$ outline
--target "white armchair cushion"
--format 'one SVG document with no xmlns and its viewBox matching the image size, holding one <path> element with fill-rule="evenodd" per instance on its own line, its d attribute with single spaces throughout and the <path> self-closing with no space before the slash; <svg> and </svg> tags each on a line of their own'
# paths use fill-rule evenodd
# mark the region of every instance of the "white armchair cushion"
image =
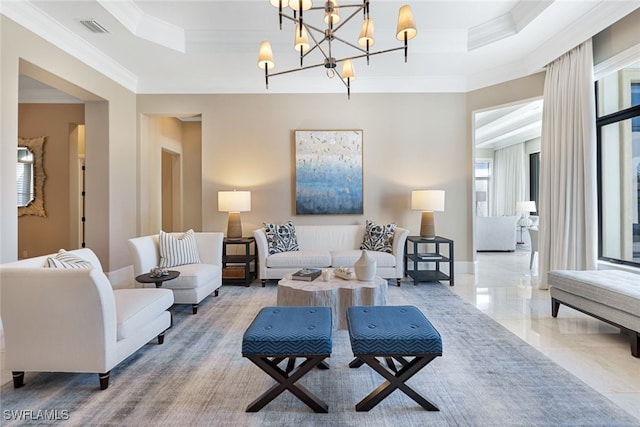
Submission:
<svg viewBox="0 0 640 427">
<path fill-rule="evenodd" d="M 117 336 L 118 341 L 119 340 L 138 335 L 139 331 L 159 317 L 165 309 L 166 310 L 174 303 L 173 293 L 163 289 L 120 289 L 113 292 L 116 306 Z"/>
<path fill-rule="evenodd" d="M 220 279 L 221 281 L 221 265 L 201 264 L 189 264 L 175 267 L 173 269 L 180 272 L 180 276 L 176 279 L 164 282 L 163 287 L 170 289 L 189 289 L 198 288 L 210 282 L 216 282 Z"/>
<path fill-rule="evenodd" d="M 159 236 L 160 268 L 168 268 L 188 264 L 200 264 L 200 259 L 193 229 L 191 229 L 180 236 L 176 236 L 160 230 Z"/>
</svg>

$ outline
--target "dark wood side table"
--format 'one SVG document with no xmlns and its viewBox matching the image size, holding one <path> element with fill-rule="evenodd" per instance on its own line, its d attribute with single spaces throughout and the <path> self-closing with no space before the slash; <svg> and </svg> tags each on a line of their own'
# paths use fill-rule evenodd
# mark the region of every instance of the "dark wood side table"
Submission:
<svg viewBox="0 0 640 427">
<path fill-rule="evenodd" d="M 249 287 L 252 281 L 257 278 L 258 270 L 258 263 L 257 250 L 255 238 L 251 237 L 234 238 L 224 238 L 223 242 L 222 271 L 223 285 L 234 284 L 240 284 Z M 236 254 L 235 246 L 244 246 L 244 252 L 240 254 Z M 230 250 L 232 246 L 235 250 Z"/>
<path fill-rule="evenodd" d="M 154 283 L 157 289 L 162 286 L 163 282 L 175 279 L 180 275 L 180 272 L 173 270 L 169 270 L 168 275 L 160 276 L 155 276 L 150 273 L 141 274 L 134 279 L 140 283 Z"/>
<path fill-rule="evenodd" d="M 448 281 L 450 286 L 454 286 L 454 241 L 445 237 L 437 236 L 432 238 L 417 236 L 409 236 L 406 241 L 405 246 L 404 263 L 405 275 L 414 279 L 414 285 L 419 282 Z M 440 270 L 440 264 L 448 264 L 448 274 Z M 441 245 L 448 245 L 448 252 L 441 251 Z M 428 264 L 435 264 L 435 269 L 427 269 Z M 411 246 L 412 252 L 407 251 Z"/>
</svg>

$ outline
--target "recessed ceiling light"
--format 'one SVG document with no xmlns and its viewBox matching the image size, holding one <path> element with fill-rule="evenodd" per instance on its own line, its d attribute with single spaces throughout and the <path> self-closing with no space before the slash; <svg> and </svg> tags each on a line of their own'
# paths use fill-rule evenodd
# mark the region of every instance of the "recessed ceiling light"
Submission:
<svg viewBox="0 0 640 427">
<path fill-rule="evenodd" d="M 81 20 L 80 23 L 84 25 L 87 28 L 94 33 L 109 33 L 109 31 L 94 19 L 89 19 L 87 20 Z"/>
</svg>

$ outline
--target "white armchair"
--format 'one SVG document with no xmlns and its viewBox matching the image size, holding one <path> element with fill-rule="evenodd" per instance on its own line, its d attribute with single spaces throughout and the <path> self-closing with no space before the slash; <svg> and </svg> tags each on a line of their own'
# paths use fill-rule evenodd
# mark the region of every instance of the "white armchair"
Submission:
<svg viewBox="0 0 640 427">
<path fill-rule="evenodd" d="M 218 290 L 222 284 L 222 250 L 224 234 L 220 232 L 195 232 L 195 239 L 201 264 L 189 264 L 171 267 L 171 270 L 180 271 L 180 276 L 176 279 L 164 282 L 162 287 L 173 290 L 174 295 L 174 303 L 179 304 L 191 304 L 193 314 L 197 314 L 198 304 L 205 298 L 213 293 L 218 297 Z M 129 239 L 128 243 L 132 258 L 135 276 L 150 272 L 151 269 L 160 265 L 159 234 Z M 143 286 L 154 287 L 154 284 L 146 284 Z M 183 233 L 171 233 L 178 236 Z"/>
<path fill-rule="evenodd" d="M 53 254 L 0 265 L 1 314 L 5 338 L 5 368 L 12 371 L 15 388 L 23 387 L 25 372 L 72 372 L 99 373 L 100 389 L 108 388 L 110 370 L 151 340 L 157 336 L 159 345 L 163 343 L 165 329 L 170 328 L 171 314 L 167 310 L 173 303 L 173 293 L 163 289 L 113 289 L 96 256 L 90 249 L 80 249 L 68 252 L 91 263 L 94 268 L 45 268 L 47 258 L 57 256 Z"/>
</svg>

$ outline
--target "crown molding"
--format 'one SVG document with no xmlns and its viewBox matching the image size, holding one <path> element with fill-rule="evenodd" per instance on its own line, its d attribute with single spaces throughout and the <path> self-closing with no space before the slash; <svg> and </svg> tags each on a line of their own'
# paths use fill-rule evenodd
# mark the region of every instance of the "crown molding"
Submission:
<svg viewBox="0 0 640 427">
<path fill-rule="evenodd" d="M 468 41 L 467 48 L 471 51 L 514 35 L 520 32 L 554 2 L 554 0 L 540 1 L 527 1 L 521 0 L 512 8 L 510 12 L 469 29 L 468 34 Z"/>
<path fill-rule="evenodd" d="M 108 0 L 96 0 L 100 5 L 133 34 L 138 37 L 159 45 L 175 50 L 181 53 L 185 53 L 185 33 L 184 29 L 150 15 L 146 14 L 131 0 L 122 0 L 118 1 Z"/>
<path fill-rule="evenodd" d="M 81 38 L 43 12 L 29 1 L 3 2 L 0 12 L 5 16 L 82 62 L 93 68 L 131 91 L 135 93 L 138 81 L 137 76 Z"/>
<path fill-rule="evenodd" d="M 548 40 L 533 51 L 527 58 L 527 70 L 531 71 L 545 68 L 547 65 L 567 52 L 613 24 L 640 7 L 640 2 L 635 1 L 621 2 L 602 1 L 590 9 L 579 19 L 575 21 L 564 30 Z"/>
<path fill-rule="evenodd" d="M 640 57 L 640 44 L 638 44 L 594 66 L 594 77 L 596 81 L 610 74 L 637 62 Z"/>
</svg>

